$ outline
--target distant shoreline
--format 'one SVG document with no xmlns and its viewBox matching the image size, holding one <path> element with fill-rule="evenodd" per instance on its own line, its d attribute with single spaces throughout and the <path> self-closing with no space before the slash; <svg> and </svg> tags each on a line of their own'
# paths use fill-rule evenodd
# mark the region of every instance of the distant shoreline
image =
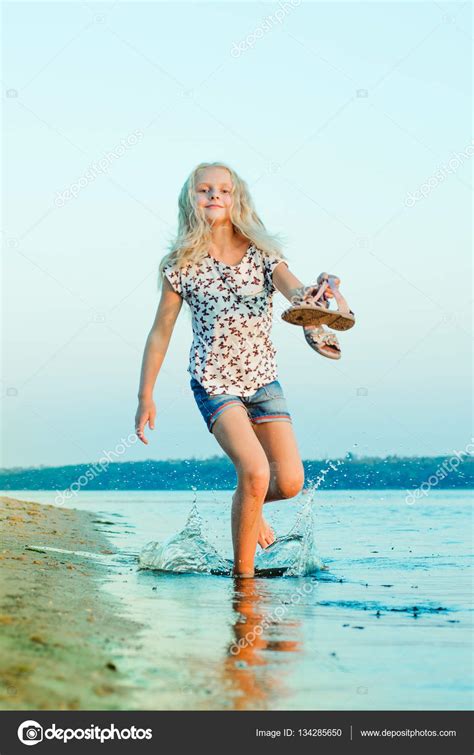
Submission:
<svg viewBox="0 0 474 755">
<path fill-rule="evenodd" d="M 52 490 L 61 491 L 86 489 L 91 490 L 167 490 L 171 491 L 188 490 L 233 490 L 237 482 L 233 466 L 226 457 L 217 456 L 202 460 L 196 459 L 180 459 L 163 461 L 151 460 L 126 462 L 114 460 L 110 454 L 93 463 L 51 467 L 12 468 L 0 470 L 0 490 Z M 429 485 L 430 489 L 474 489 L 474 457 L 464 451 L 454 451 L 450 457 L 356 457 L 349 454 L 343 458 L 322 460 L 304 460 L 305 476 L 305 487 L 315 487 L 326 490 L 401 490 L 412 491 L 422 486 Z"/>
</svg>

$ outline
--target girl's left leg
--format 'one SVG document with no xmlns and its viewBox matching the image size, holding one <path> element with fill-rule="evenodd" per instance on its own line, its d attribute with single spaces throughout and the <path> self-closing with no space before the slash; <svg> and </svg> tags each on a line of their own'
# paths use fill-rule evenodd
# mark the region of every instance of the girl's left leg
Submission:
<svg viewBox="0 0 474 755">
<path fill-rule="evenodd" d="M 295 434 L 291 423 L 286 421 L 272 421 L 263 423 L 253 423 L 252 426 L 269 462 L 270 472 L 270 482 L 264 503 L 291 498 L 299 494 L 304 484 L 304 470 L 297 445 Z M 259 536 L 259 543 L 263 549 L 275 541 L 275 532 L 262 514 Z"/>
<path fill-rule="evenodd" d="M 301 490 L 304 483 L 304 470 L 292 424 L 286 421 L 272 421 L 252 424 L 255 433 L 264 450 L 270 466 L 270 482 L 264 503 L 295 497 Z"/>
</svg>

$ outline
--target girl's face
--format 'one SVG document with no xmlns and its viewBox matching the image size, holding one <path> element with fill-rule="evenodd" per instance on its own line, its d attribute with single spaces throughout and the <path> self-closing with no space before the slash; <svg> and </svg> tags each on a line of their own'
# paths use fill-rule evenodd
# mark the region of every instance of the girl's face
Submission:
<svg viewBox="0 0 474 755">
<path fill-rule="evenodd" d="M 230 212 L 232 205 L 232 180 L 230 174 L 226 169 L 217 167 L 201 169 L 196 176 L 195 191 L 196 202 L 199 207 L 202 208 L 206 219 L 211 225 L 221 224 L 230 221 Z"/>
</svg>

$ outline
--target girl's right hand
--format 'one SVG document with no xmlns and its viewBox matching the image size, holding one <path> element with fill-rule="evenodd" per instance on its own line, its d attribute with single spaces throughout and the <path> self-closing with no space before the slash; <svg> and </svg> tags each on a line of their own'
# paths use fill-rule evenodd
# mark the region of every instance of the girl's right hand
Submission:
<svg viewBox="0 0 474 755">
<path fill-rule="evenodd" d="M 135 417 L 135 431 L 138 437 L 144 444 L 148 444 L 148 441 L 144 434 L 144 429 L 147 423 L 149 424 L 149 428 L 153 430 L 155 426 L 154 424 L 156 415 L 156 408 L 153 399 L 149 399 L 147 400 L 140 400 Z"/>
</svg>

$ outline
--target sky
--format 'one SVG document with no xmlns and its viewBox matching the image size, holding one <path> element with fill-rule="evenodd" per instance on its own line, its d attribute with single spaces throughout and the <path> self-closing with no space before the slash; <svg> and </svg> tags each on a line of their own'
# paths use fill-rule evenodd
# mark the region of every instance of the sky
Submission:
<svg viewBox="0 0 474 755">
<path fill-rule="evenodd" d="M 423 2 L 331 2 L 260 3 L 66 2 L 6 3 L 3 8 L 3 274 L 2 465 L 6 467 L 90 463 L 110 452 L 117 461 L 203 457 L 223 453 L 205 425 L 192 396 L 187 368 L 192 333 L 188 307 L 183 306 L 154 394 L 158 415 L 148 446 L 123 440 L 133 434 L 142 351 L 158 305 L 157 268 L 176 229 L 178 193 L 189 172 L 201 161 L 225 160 L 248 182 L 259 214 L 269 230 L 282 235 L 290 268 L 304 283 L 311 283 L 323 269 L 340 276 L 341 288 L 358 318 L 355 328 L 339 335 L 343 354 L 339 363 L 320 357 L 306 345 L 300 330 L 280 320 L 287 300 L 276 294 L 273 339 L 278 353 L 278 374 L 285 393 L 303 458 L 337 457 L 350 452 L 360 455 L 450 455 L 471 440 L 470 360 L 472 151 L 471 10 L 469 3 Z"/>
</svg>

